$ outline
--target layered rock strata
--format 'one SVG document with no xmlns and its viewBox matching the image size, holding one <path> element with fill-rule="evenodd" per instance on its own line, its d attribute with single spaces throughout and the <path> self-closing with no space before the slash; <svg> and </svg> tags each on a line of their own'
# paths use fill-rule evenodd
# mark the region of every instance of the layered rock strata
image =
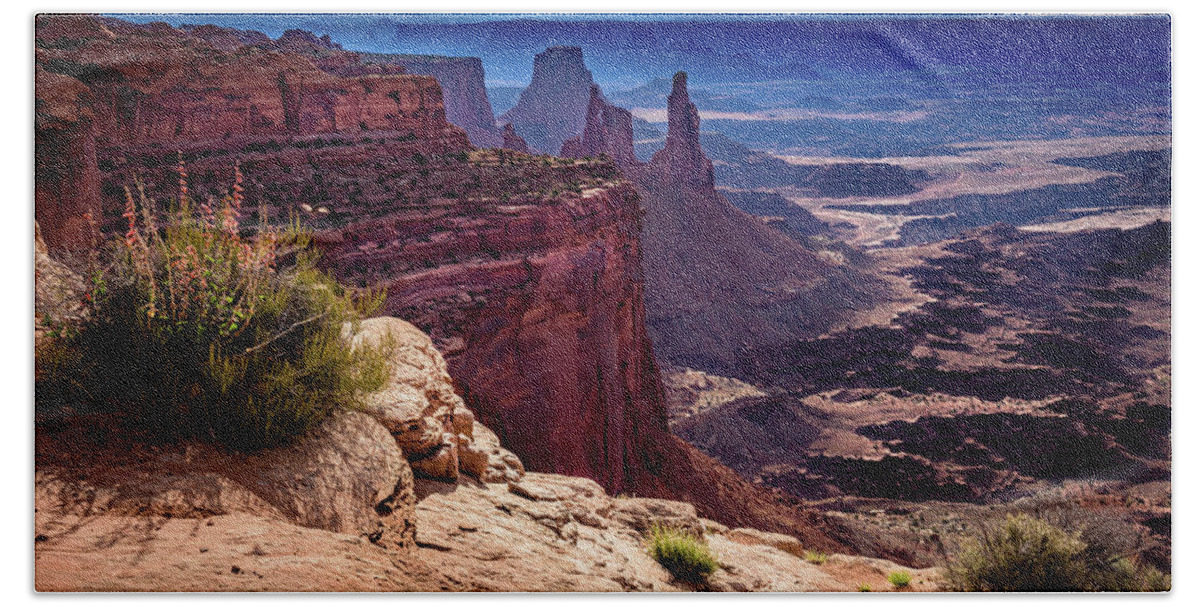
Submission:
<svg viewBox="0 0 1200 608">
<path fill-rule="evenodd" d="M 233 164 L 241 154 L 325 135 L 392 134 L 418 143 L 425 154 L 462 150 L 470 146 L 464 133 L 446 121 L 440 85 L 433 77 L 394 74 L 341 77 L 322 70 L 301 55 L 246 48 L 245 52 L 225 53 L 172 28 L 142 28 L 80 16 L 44 16 L 37 19 L 35 149 L 36 216 L 50 247 L 88 247 L 86 214 L 99 223 L 120 213 L 120 185 L 128 185 L 130 172 L 145 168 L 146 163 L 165 164 L 182 149 L 188 158 L 207 161 L 206 171 Z"/>
<path fill-rule="evenodd" d="M 356 267 L 369 270 L 395 259 L 390 274 L 368 274 L 369 282 L 382 281 L 389 293 L 386 307 L 428 330 L 446 354 L 452 371 L 474 413 L 533 469 L 588 476 L 619 492 L 634 487 L 641 467 L 634 464 L 650 431 L 665 428 L 658 375 L 644 331 L 638 238 L 638 199 L 629 182 L 615 181 L 576 193 L 564 193 L 560 199 L 482 204 L 435 214 L 411 212 L 396 213 L 319 236 L 336 271 L 353 281 Z"/>
<path fill-rule="evenodd" d="M 433 76 L 442 86 L 444 103 L 448 121 L 464 129 L 475 147 L 496 147 L 501 145 L 502 139 L 495 125 L 495 116 L 486 91 L 482 59 L 475 57 L 451 57 L 364 53 L 360 55 L 365 63 L 380 63 L 402 67 L 406 73 Z"/>
</svg>

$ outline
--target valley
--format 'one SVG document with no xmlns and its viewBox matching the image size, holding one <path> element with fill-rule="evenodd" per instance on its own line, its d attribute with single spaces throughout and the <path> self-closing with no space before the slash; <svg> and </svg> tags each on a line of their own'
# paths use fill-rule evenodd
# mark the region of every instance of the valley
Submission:
<svg viewBox="0 0 1200 608">
<path fill-rule="evenodd" d="M 138 211 L 150 223 L 185 217 L 187 195 L 205 221 L 245 240 L 303 231 L 320 268 L 356 297 L 379 294 L 378 316 L 403 339 L 382 404 L 345 413 L 296 444 L 242 457 L 201 445 L 147 446 L 118 427 L 122 419 L 42 391 L 37 402 L 37 558 L 50 588 L 73 590 L 71 554 L 100 569 L 126 563 L 120 581 L 89 572 L 86 589 L 785 591 L 881 589 L 897 567 L 917 574 L 914 590 L 945 590 L 944 569 L 986 527 L 1029 513 L 1123 559 L 1172 572 L 1172 149 L 1169 60 L 1160 19 L 1005 19 L 936 18 L 775 20 L 469 20 L 326 15 L 308 32 L 286 15 L 148 16 L 49 15 L 36 21 L 35 191 L 38 365 L 52 371 L 62 323 L 86 324 L 87 284 L 101 240 L 133 234 L 135 193 L 154 201 Z M 721 561 L 718 573 L 702 585 L 663 570 L 642 546 L 661 524 L 710 540 Z M 196 578 L 158 571 L 185 530 L 169 519 L 208 520 Z M 310 579 L 275 551 L 303 554 L 306 533 L 314 555 L 353 576 Z M 1082 39 L 1070 68 L 1035 61 L 1063 31 Z M 259 564 L 258 581 L 207 571 L 230 559 Z M 139 564 L 134 537 L 112 532 L 142 525 L 154 564 Z M 100 455 L 82 464 L 70 456 L 76 442 Z M 1027 46 L 1004 53 L 1002 41 L 1026 35 Z M 281 269 L 308 253 L 281 251 Z M 764 42 L 792 35 L 787 49 Z"/>
</svg>

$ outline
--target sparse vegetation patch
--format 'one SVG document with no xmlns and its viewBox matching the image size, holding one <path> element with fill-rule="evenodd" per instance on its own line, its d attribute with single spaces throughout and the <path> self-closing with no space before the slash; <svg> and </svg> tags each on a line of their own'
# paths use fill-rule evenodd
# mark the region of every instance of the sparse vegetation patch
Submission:
<svg viewBox="0 0 1200 608">
<path fill-rule="evenodd" d="M 679 580 L 698 585 L 705 583 L 710 575 L 716 572 L 720 565 L 703 539 L 683 530 L 655 524 L 651 528 L 649 538 L 649 551 L 652 557 Z"/>
<path fill-rule="evenodd" d="M 1091 550 L 1078 533 L 1070 533 L 1028 514 L 1008 515 L 1004 524 L 984 528 L 979 537 L 966 545 L 945 573 L 948 585 L 951 590 L 996 592 L 1011 591 L 1165 591 L 1170 589 L 1170 577 L 1148 566 L 1139 567 L 1126 558 Z"/>
</svg>

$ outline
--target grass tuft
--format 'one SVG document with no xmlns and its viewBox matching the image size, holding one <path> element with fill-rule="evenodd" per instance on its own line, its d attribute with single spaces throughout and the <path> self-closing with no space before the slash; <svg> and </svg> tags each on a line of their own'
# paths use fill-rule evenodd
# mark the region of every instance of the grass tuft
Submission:
<svg viewBox="0 0 1200 608">
<path fill-rule="evenodd" d="M 910 573 L 903 571 L 893 571 L 888 574 L 887 579 L 895 588 L 906 588 L 911 582 L 912 578 Z"/>
<path fill-rule="evenodd" d="M 708 579 L 719 567 L 717 560 L 703 539 L 689 532 L 680 529 L 654 524 L 650 530 L 648 550 L 651 556 L 679 580 L 698 585 L 706 583 Z"/>
</svg>

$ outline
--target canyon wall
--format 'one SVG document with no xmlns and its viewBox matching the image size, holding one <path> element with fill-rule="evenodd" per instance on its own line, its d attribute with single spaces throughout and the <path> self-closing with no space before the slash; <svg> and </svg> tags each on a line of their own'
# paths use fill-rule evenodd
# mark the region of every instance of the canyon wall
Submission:
<svg viewBox="0 0 1200 608">
<path fill-rule="evenodd" d="M 407 73 L 432 76 L 441 83 L 448 122 L 464 129 L 475 147 L 496 147 L 501 145 L 502 138 L 495 124 L 495 117 L 486 92 L 482 61 L 475 57 L 445 57 L 435 56 L 362 53 L 362 60 L 367 63 L 380 63 L 401 66 Z"/>
<path fill-rule="evenodd" d="M 257 216 L 278 224 L 296 219 L 315 229 L 324 264 L 347 286 L 389 288 L 383 313 L 404 316 L 434 337 L 470 409 L 531 469 L 591 477 L 611 491 L 690 500 L 706 515 L 732 525 L 750 525 L 812 537 L 819 547 L 837 544 L 813 528 L 813 517 L 743 480 L 670 434 L 663 407 L 661 381 L 646 331 L 642 267 L 642 206 L 638 192 L 610 159 L 575 160 L 471 148 L 464 131 L 447 122 L 440 88 L 433 77 L 353 70 L 331 45 L 295 34 L 287 43 L 310 50 L 294 53 L 243 45 L 230 53 L 164 24 L 141 26 L 84 17 L 38 18 L 38 159 L 36 216 L 51 250 L 82 246 L 84 240 L 69 231 L 91 209 L 102 232 L 121 230 L 124 192 L 137 173 L 148 194 L 165 207 L 177 193 L 179 159 L 187 166 L 190 197 L 197 201 L 228 195 L 236 162 L 244 177 L 243 227 Z M 579 134 L 592 90 L 585 86 Z M 319 68 L 314 61 L 343 70 L 346 76 Z M 230 33 L 211 32 L 230 45 Z"/>
<path fill-rule="evenodd" d="M 475 414 L 533 469 L 594 478 L 615 492 L 634 489 L 636 462 L 646 440 L 665 429 L 658 373 L 644 331 L 637 194 L 629 183 L 619 180 L 555 198 L 504 205 L 497 201 L 449 209 L 447 213 L 397 212 L 319 236 L 336 272 L 353 280 L 357 271 L 375 272 L 383 264 L 394 264 L 388 277 L 370 281 L 388 287 L 387 308 L 429 332 L 449 361 L 452 373 Z"/>
<path fill-rule="evenodd" d="M 163 161 L 181 151 L 187 159 L 219 160 L 229 166 L 256 145 L 280 145 L 278 141 L 297 141 L 328 134 L 392 133 L 417 143 L 426 154 L 452 152 L 470 147 L 464 132 L 447 123 L 439 85 L 433 77 L 387 74 L 340 77 L 321 70 L 301 56 L 246 48 L 235 54 L 223 52 L 168 26 L 143 27 L 80 16 L 46 17 L 37 19 L 35 150 L 36 215 L 50 247 L 82 248 L 90 245 L 82 226 L 87 212 L 102 224 L 121 208 L 120 187 L 131 182 L 131 170 L 174 162 Z"/>
</svg>

